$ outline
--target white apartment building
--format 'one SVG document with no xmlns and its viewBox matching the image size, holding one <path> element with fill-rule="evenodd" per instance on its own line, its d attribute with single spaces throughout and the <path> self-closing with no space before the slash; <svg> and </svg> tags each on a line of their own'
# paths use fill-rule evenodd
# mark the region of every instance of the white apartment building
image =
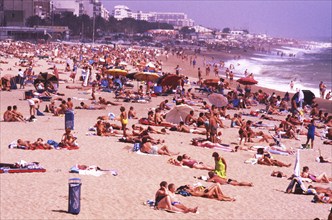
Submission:
<svg viewBox="0 0 332 220">
<path fill-rule="evenodd" d="M 80 4 L 81 0 L 50 0 L 51 10 L 55 13 L 71 12 L 75 15 L 78 16 L 80 15 Z"/>
<path fill-rule="evenodd" d="M 50 0 L 52 6 L 53 3 L 54 11 L 56 13 L 60 13 L 65 11 L 69 11 L 74 13 L 72 14 L 79 16 L 85 14 L 89 16 L 90 17 L 96 16 L 100 16 L 107 20 L 108 20 L 109 16 L 109 12 L 107 10 L 100 1 L 101 0 Z"/>
<path fill-rule="evenodd" d="M 101 6 L 100 16 L 106 20 L 109 20 L 110 14 L 108 10 L 102 5 Z"/>
<path fill-rule="evenodd" d="M 118 20 L 121 20 L 125 18 L 132 18 L 132 13 L 130 9 L 126 6 L 122 5 L 118 5 L 114 7 L 113 14 L 114 18 Z"/>
<path fill-rule="evenodd" d="M 143 20 L 151 22 L 154 22 L 167 23 L 180 28 L 185 26 L 189 26 L 190 27 L 194 25 L 194 21 L 193 20 L 188 18 L 187 14 L 183 13 L 171 12 L 144 12 L 140 11 L 136 12 L 132 12 L 127 6 L 122 5 L 119 5 L 115 6 L 113 11 L 113 15 L 117 20 L 121 20 L 125 18 L 133 18 L 137 20 Z"/>
</svg>

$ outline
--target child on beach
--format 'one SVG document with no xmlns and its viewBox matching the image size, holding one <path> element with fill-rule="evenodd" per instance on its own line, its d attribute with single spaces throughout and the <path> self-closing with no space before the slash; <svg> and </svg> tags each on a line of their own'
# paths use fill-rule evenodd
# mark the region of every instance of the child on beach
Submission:
<svg viewBox="0 0 332 220">
<path fill-rule="evenodd" d="M 125 108 L 126 107 L 121 106 L 120 109 L 121 113 L 120 116 L 121 126 L 122 124 L 123 135 L 124 137 L 128 136 L 126 134 L 126 126 L 128 123 L 128 119 L 127 114 Z"/>
<path fill-rule="evenodd" d="M 310 124 L 308 126 L 307 141 L 305 145 L 307 147 L 308 144 L 311 139 L 311 146 L 309 148 L 313 149 L 314 142 L 315 132 L 315 124 L 314 119 L 312 119 Z"/>
</svg>

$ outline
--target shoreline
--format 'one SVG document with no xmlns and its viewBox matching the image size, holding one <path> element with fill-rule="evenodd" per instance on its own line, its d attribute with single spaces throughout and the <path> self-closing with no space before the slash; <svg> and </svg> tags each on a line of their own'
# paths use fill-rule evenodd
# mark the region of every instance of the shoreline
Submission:
<svg viewBox="0 0 332 220">
<path fill-rule="evenodd" d="M 220 61 L 220 60 L 226 63 L 227 62 L 231 60 L 236 56 L 236 57 L 240 56 L 242 60 L 243 59 L 249 59 L 254 54 L 250 53 L 240 53 L 240 52 L 232 54 L 227 53 L 223 51 L 212 51 L 208 52 L 204 52 L 200 54 L 197 54 L 198 59 L 198 63 L 197 67 L 200 67 L 202 71 L 203 79 L 205 76 L 205 72 L 203 65 L 199 65 L 203 63 L 203 59 L 211 58 L 215 56 L 218 56 L 219 59 L 216 59 L 216 61 Z M 269 88 L 267 84 L 267 87 L 260 84 L 264 84 L 264 81 L 260 80 L 259 83 L 260 85 L 256 85 L 251 86 L 252 90 L 252 91 L 256 92 L 261 89 L 269 94 L 270 94 L 274 92 L 282 97 L 284 96 L 286 92 L 288 92 L 291 96 L 296 93 L 295 88 L 292 92 L 289 88 L 289 91 L 285 91 L 274 89 L 276 88 Z M 327 100 L 316 96 L 315 100 L 319 104 L 319 108 L 330 113 L 332 113 L 332 100 Z M 198 76 L 187 71 L 188 72 L 185 73 L 190 75 L 197 80 L 198 80 Z M 193 51 L 185 51 L 190 55 L 194 56 L 194 55 Z M 220 77 L 225 78 L 225 75 L 223 71 L 220 75 L 220 72 L 219 75 Z M 211 75 L 214 73 L 210 73 L 210 78 L 217 78 L 212 76 Z M 226 70 L 226 67 L 221 70 L 224 71 Z M 234 78 L 235 80 L 239 78 L 235 76 Z M 236 85 L 239 83 L 235 83 Z M 318 81 L 317 84 L 319 83 Z"/>
</svg>

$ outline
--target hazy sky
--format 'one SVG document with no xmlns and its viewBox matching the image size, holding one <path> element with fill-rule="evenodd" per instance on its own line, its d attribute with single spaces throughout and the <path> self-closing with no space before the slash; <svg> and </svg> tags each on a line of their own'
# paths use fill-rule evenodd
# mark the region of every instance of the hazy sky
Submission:
<svg viewBox="0 0 332 220">
<path fill-rule="evenodd" d="M 198 24 L 208 27 L 213 27 L 221 29 L 225 27 L 247 29 L 252 33 L 266 33 L 272 36 L 290 37 L 306 39 L 320 37 L 331 37 L 331 20 L 332 0 L 323 0 L 309 1 L 310 0 L 295 1 L 297 0 L 289 1 L 282 0 L 268 1 L 261 0 L 257 1 L 252 0 L 242 1 L 207 1 L 203 0 L 199 1 L 190 1 L 192 0 L 180 1 L 176 0 L 170 1 L 161 0 L 137 1 L 123 1 L 101 0 L 111 13 L 115 5 L 126 5 L 134 12 L 140 10 L 144 12 L 154 11 L 169 12 L 184 12 Z"/>
</svg>

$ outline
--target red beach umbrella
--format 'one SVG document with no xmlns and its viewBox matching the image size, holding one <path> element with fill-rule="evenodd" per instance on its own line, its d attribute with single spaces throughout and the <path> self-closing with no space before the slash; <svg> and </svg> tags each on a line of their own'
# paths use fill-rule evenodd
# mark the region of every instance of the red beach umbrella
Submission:
<svg viewBox="0 0 332 220">
<path fill-rule="evenodd" d="M 219 82 L 220 79 L 207 79 L 203 81 L 203 84 L 209 86 L 218 86 Z"/>
<path fill-rule="evenodd" d="M 171 75 L 167 75 L 165 78 L 164 77 L 160 83 L 161 86 L 174 86 L 172 87 L 176 86 L 174 87 L 178 86 L 180 78 L 181 80 L 182 78 L 183 77 L 173 74 L 169 74 Z"/>
<path fill-rule="evenodd" d="M 259 82 L 254 79 L 250 77 L 243 77 L 239 79 L 236 81 L 243 85 L 254 85 L 258 83 Z"/>
</svg>

